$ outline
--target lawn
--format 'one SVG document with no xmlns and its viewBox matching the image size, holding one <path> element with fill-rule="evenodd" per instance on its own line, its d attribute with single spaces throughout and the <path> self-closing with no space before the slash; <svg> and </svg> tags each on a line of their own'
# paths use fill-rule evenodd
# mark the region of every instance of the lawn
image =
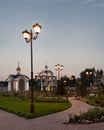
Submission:
<svg viewBox="0 0 104 130">
<path fill-rule="evenodd" d="M 71 104 L 68 102 L 34 102 L 35 108 L 35 114 L 31 114 L 30 111 L 30 101 L 28 100 L 23 100 L 19 98 L 7 97 L 0 97 L 0 109 L 10 112 L 10 113 L 14 113 L 20 116 L 27 118 L 33 118 L 46 115 L 54 113 L 61 111 L 62 111 L 69 108 L 70 106 L 71 108 Z"/>
</svg>

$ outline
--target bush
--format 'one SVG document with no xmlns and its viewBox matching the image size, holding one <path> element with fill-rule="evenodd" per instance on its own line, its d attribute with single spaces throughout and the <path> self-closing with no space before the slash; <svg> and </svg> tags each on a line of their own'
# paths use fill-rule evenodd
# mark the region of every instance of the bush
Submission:
<svg viewBox="0 0 104 130">
<path fill-rule="evenodd" d="M 68 101 L 62 98 L 54 97 L 44 97 L 42 98 L 38 98 L 34 101 L 39 102 L 68 102 Z"/>
<path fill-rule="evenodd" d="M 69 116 L 69 120 L 68 123 L 84 123 L 85 124 L 99 122 L 104 122 L 104 109 L 94 108 L 93 109 L 89 109 L 89 111 L 84 113 L 80 113 L 80 115 L 75 115 L 72 117 L 73 116 Z"/>
</svg>

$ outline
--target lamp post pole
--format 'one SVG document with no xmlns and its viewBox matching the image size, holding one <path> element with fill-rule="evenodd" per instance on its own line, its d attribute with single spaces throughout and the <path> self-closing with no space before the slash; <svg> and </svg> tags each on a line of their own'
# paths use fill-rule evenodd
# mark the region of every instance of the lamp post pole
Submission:
<svg viewBox="0 0 104 130">
<path fill-rule="evenodd" d="M 33 94 L 34 90 L 33 85 L 33 49 L 32 40 L 36 40 L 38 36 L 38 35 L 40 32 L 41 26 L 37 23 L 34 25 L 33 26 L 35 34 L 35 36 L 33 36 L 32 29 L 31 29 L 29 33 L 27 30 L 26 30 L 22 32 L 24 38 L 27 43 L 31 42 L 30 43 L 30 47 L 31 57 L 31 84 L 30 82 L 31 86 L 31 102 L 30 109 L 30 113 L 34 114 L 35 113 L 34 110 L 34 98 Z"/>
<path fill-rule="evenodd" d="M 34 89 L 33 91 L 33 48 L 32 45 L 33 47 L 32 42 L 33 37 L 32 39 L 33 35 L 32 37 L 33 33 L 32 35 L 32 30 L 30 30 L 31 39 L 30 40 L 30 45 L 31 59 L 31 101 L 30 112 L 33 113 L 34 113 L 34 107 L 33 98 L 34 98 L 33 93 Z"/>
<path fill-rule="evenodd" d="M 60 78 L 60 69 L 58 68 L 57 72 L 58 70 L 58 81 Z"/>
</svg>

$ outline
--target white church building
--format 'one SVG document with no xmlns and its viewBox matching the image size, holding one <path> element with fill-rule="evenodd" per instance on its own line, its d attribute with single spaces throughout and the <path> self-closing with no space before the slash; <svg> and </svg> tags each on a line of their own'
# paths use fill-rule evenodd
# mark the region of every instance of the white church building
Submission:
<svg viewBox="0 0 104 130">
<path fill-rule="evenodd" d="M 55 87 L 56 89 L 57 83 L 57 77 L 53 75 L 55 74 L 50 70 L 48 70 L 48 66 L 46 64 L 45 68 L 46 69 L 40 72 L 35 75 L 35 79 L 38 83 L 38 84 L 40 87 L 41 91 L 50 91 L 54 90 Z"/>
<path fill-rule="evenodd" d="M 22 75 L 21 73 L 21 69 L 19 65 L 19 64 L 18 62 L 18 66 L 16 70 L 17 70 L 17 74 L 11 74 L 9 75 L 7 80 L 8 84 L 8 91 L 11 92 L 19 92 L 28 91 L 29 89 L 29 79 L 26 75 Z"/>
</svg>

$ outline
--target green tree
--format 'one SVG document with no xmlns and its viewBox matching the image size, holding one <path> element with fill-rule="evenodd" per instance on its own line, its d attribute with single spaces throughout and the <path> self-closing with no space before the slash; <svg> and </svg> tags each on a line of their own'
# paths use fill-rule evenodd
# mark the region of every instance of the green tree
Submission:
<svg viewBox="0 0 104 130">
<path fill-rule="evenodd" d="M 76 77 L 73 75 L 72 75 L 69 82 L 69 87 L 76 87 L 77 81 Z"/>
<path fill-rule="evenodd" d="M 58 80 L 57 92 L 56 93 L 60 95 L 64 95 L 66 91 L 65 90 L 64 82 L 60 80 Z"/>
<path fill-rule="evenodd" d="M 84 87 L 89 87 L 93 85 L 95 80 L 95 68 L 88 68 L 86 69 L 80 73 L 80 78 L 81 82 L 86 86 Z"/>
<path fill-rule="evenodd" d="M 97 69 L 95 79 L 95 84 L 96 86 L 101 87 L 102 86 L 103 88 L 104 84 L 102 81 L 104 74 L 103 70 L 101 69 L 102 70 Z"/>
<path fill-rule="evenodd" d="M 80 73 L 80 79 L 79 77 L 76 89 L 76 92 L 78 96 L 82 96 L 83 97 L 88 95 L 89 91 L 88 92 L 88 87 L 92 86 L 94 83 L 95 73 L 95 69 L 93 68 L 86 68 L 85 70 Z"/>
<path fill-rule="evenodd" d="M 64 95 L 68 92 L 67 91 L 69 84 L 69 77 L 67 77 L 66 75 L 62 77 L 60 78 L 62 79 L 58 80 L 57 93 L 57 94 Z"/>
<path fill-rule="evenodd" d="M 85 82 L 78 81 L 77 87 L 76 88 L 76 92 L 77 96 L 86 97 L 88 93 L 87 88 L 84 83 Z"/>
</svg>

